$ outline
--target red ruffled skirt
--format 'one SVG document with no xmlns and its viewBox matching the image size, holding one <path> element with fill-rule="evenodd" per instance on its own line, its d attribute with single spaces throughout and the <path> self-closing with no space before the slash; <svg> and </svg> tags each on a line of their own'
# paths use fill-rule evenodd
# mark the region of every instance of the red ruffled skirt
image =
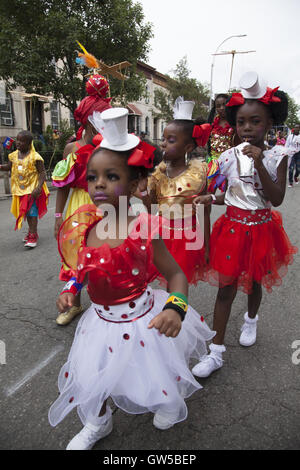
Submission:
<svg viewBox="0 0 300 470">
<path fill-rule="evenodd" d="M 287 272 L 287 266 L 293 263 L 293 257 L 298 251 L 297 247 L 292 245 L 282 225 L 282 218 L 279 212 L 268 209 L 252 211 L 239 209 L 235 207 L 227 207 L 227 212 L 216 221 L 213 227 L 210 242 L 210 269 L 208 275 L 208 282 L 214 286 L 223 287 L 237 283 L 237 288 L 248 294 L 252 292 L 252 285 L 254 281 L 264 286 L 269 293 L 273 286 L 279 286 L 282 282 L 282 278 Z"/>
<path fill-rule="evenodd" d="M 208 266 L 205 260 L 205 249 L 203 241 L 203 232 L 196 220 L 196 216 L 191 216 L 193 217 L 180 220 L 169 220 L 167 225 L 163 222 L 161 235 L 167 248 L 186 276 L 190 284 L 195 284 L 206 279 L 206 274 L 208 270 Z M 165 279 L 158 273 L 158 278 L 163 286 L 166 282 Z"/>
</svg>

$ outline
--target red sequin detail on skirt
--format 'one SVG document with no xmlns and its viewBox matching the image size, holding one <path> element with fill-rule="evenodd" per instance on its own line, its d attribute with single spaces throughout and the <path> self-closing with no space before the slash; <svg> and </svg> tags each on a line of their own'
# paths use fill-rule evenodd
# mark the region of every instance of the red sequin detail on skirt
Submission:
<svg viewBox="0 0 300 470">
<path fill-rule="evenodd" d="M 292 264 L 294 255 L 298 252 L 298 248 L 292 245 L 282 225 L 282 218 L 280 213 L 272 210 L 249 211 L 228 207 L 227 213 L 221 216 L 214 224 L 210 239 L 210 269 L 208 275 L 208 282 L 214 286 L 223 287 L 237 283 L 237 288 L 248 294 L 252 292 L 253 280 L 265 287 L 268 292 L 272 292 L 272 287 L 281 285 L 283 276 L 287 273 L 287 266 Z"/>
</svg>

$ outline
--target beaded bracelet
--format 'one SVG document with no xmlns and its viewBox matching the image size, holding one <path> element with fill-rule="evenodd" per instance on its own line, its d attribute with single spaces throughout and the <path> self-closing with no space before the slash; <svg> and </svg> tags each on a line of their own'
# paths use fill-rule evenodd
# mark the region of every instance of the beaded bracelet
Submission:
<svg viewBox="0 0 300 470">
<path fill-rule="evenodd" d="M 162 310 L 164 310 L 170 308 L 176 311 L 180 316 L 182 321 L 184 320 L 188 307 L 188 300 L 186 296 L 184 294 L 175 292 L 176 293 L 171 293 L 165 305 Z"/>
<path fill-rule="evenodd" d="M 76 278 L 74 277 L 73 276 L 65 285 L 60 295 L 64 294 L 65 293 L 72 293 L 75 297 L 82 289 L 84 284 L 76 282 Z"/>
</svg>

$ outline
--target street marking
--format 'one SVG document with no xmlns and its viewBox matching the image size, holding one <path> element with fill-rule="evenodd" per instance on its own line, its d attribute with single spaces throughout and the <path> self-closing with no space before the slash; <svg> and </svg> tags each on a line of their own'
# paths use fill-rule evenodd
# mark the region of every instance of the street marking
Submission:
<svg viewBox="0 0 300 470">
<path fill-rule="evenodd" d="M 16 383 L 10 387 L 5 390 L 5 395 L 8 397 L 12 396 L 12 395 L 22 387 L 36 375 L 45 367 L 47 366 L 56 355 L 64 349 L 64 346 L 60 345 L 52 351 L 48 357 L 46 357 L 43 361 L 38 364 L 30 371 L 20 380 Z"/>
</svg>

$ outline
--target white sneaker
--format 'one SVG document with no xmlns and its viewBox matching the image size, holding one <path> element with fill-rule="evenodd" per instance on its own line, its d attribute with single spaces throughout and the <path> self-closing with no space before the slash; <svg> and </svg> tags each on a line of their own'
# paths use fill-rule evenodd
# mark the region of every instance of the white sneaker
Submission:
<svg viewBox="0 0 300 470">
<path fill-rule="evenodd" d="M 177 420 L 178 414 L 174 415 L 170 413 L 163 413 L 163 411 L 159 411 L 155 413 L 153 420 L 153 425 L 157 428 L 161 430 L 165 430 L 170 428 L 175 424 Z"/>
<path fill-rule="evenodd" d="M 248 316 L 248 312 L 246 312 L 244 316 L 245 321 L 241 328 L 242 333 L 241 334 L 239 339 L 239 343 L 243 346 L 244 346 L 248 347 L 253 345 L 256 341 L 257 325 L 258 316 L 257 316 L 253 319 L 249 318 Z"/>
<path fill-rule="evenodd" d="M 66 450 L 90 450 L 94 445 L 97 441 L 105 437 L 110 434 L 113 428 L 112 417 L 112 416 L 104 423 L 99 426 L 95 426 L 91 423 L 87 423 L 84 427 L 69 443 Z"/>
<path fill-rule="evenodd" d="M 201 378 L 205 378 L 209 376 L 213 372 L 221 368 L 224 362 L 222 358 L 222 352 L 226 351 L 225 345 L 216 345 L 212 343 L 208 346 L 211 351 L 210 354 L 203 357 L 198 364 L 195 365 L 192 370 L 193 375 Z"/>
</svg>

